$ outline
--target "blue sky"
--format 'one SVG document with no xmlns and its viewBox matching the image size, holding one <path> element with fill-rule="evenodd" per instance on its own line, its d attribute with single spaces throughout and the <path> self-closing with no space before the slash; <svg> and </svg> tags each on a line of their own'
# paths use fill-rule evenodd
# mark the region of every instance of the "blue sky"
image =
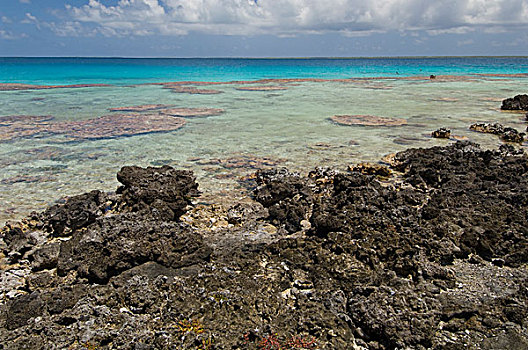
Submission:
<svg viewBox="0 0 528 350">
<path fill-rule="evenodd" d="M 337 56 L 342 57 L 366 56 L 497 55 L 528 55 L 528 0 L 261 0 L 0 0 L 0 56 L 110 56 L 133 57 L 273 57 Z"/>
</svg>

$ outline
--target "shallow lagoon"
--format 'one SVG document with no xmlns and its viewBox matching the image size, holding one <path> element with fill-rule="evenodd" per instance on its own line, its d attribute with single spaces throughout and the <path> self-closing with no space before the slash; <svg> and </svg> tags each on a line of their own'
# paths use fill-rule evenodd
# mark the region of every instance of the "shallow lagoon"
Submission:
<svg viewBox="0 0 528 350">
<path fill-rule="evenodd" d="M 328 166 L 345 170 L 348 165 L 362 161 L 377 162 L 383 155 L 412 147 L 430 147 L 455 141 L 431 139 L 430 132 L 440 127 L 449 127 L 454 135 L 480 143 L 484 147 L 496 147 L 502 143 L 496 136 L 471 132 L 467 127 L 474 122 L 499 122 L 522 131 L 527 128 L 524 113 L 500 112 L 500 100 L 528 91 L 528 77 L 521 75 L 483 76 L 472 73 L 509 74 L 526 73 L 528 59 L 511 59 L 507 61 L 475 61 L 468 66 L 467 59 L 440 62 L 422 59 L 406 66 L 400 61 L 387 62 L 373 61 L 371 67 L 354 60 L 352 67 L 302 60 L 277 67 L 265 60 L 260 65 L 250 60 L 237 68 L 233 63 L 212 65 L 201 62 L 203 67 L 188 65 L 173 69 L 152 65 L 150 76 L 141 64 L 141 71 L 119 67 L 110 80 L 104 77 L 112 69 L 90 66 L 87 62 L 74 66 L 78 71 L 87 66 L 87 74 L 75 74 L 66 69 L 62 76 L 49 74 L 57 65 L 39 66 L 38 62 L 7 68 L 3 60 L 0 82 L 47 85 L 111 83 L 106 87 L 35 89 L 0 91 L 0 115 L 51 115 L 54 123 L 90 119 L 109 114 L 108 108 L 149 104 L 162 104 L 185 108 L 202 107 L 223 109 L 224 113 L 216 116 L 189 118 L 180 130 L 103 139 L 77 139 L 66 133 L 41 133 L 0 142 L 0 222 L 19 218 L 33 210 L 40 209 L 62 197 L 81 193 L 91 189 L 114 190 L 118 184 L 114 175 L 124 165 L 158 166 L 163 164 L 195 170 L 205 200 L 231 192 L 246 193 L 241 178 L 261 167 L 280 165 L 306 173 L 317 166 Z M 269 79 L 300 78 L 296 81 L 275 80 L 256 84 L 245 82 L 232 84 L 190 85 L 200 89 L 218 89 L 219 94 L 176 93 L 162 85 L 151 85 L 146 83 L 176 81 L 227 81 Z M 341 114 L 356 114 L 407 119 L 407 126 L 344 126 L 333 123 L 329 117 Z M 287 89 L 266 91 L 243 91 L 236 89 L 249 86 L 279 86 Z M 331 80 L 367 76 L 378 77 L 374 79 Z M 429 73 L 437 73 L 437 79 L 429 79 Z M 304 79 L 315 77 L 327 79 L 323 81 Z M 447 79 L 439 73 L 456 76 Z"/>
</svg>

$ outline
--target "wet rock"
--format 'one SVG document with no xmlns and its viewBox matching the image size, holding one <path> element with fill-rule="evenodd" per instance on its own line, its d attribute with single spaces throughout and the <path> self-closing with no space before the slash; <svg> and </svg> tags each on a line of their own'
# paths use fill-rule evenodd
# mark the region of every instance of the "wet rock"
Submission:
<svg viewBox="0 0 528 350">
<path fill-rule="evenodd" d="M 396 118 L 380 117 L 376 116 L 366 115 L 336 115 L 329 118 L 335 123 L 341 125 L 346 125 L 350 126 L 352 125 L 375 126 L 399 126 L 406 125 L 407 123 L 406 119 Z"/>
<path fill-rule="evenodd" d="M 524 110 L 528 111 L 528 95 L 524 94 L 526 95 L 516 95 L 515 97 L 506 99 L 502 101 L 501 109 L 504 110 Z"/>
<path fill-rule="evenodd" d="M 503 141 L 508 142 L 516 143 L 520 143 L 524 142 L 525 133 L 521 133 L 519 132 L 515 129 L 509 127 L 505 127 L 503 132 L 500 136 Z"/>
<path fill-rule="evenodd" d="M 432 132 L 432 137 L 435 138 L 449 139 L 451 135 L 451 130 L 450 130 L 446 128 L 441 128 Z"/>
<path fill-rule="evenodd" d="M 176 170 L 169 166 L 140 168 L 136 166 L 125 166 L 117 174 L 118 181 L 124 185 L 118 189 L 118 193 L 122 194 L 122 200 L 134 211 L 147 211 L 157 217 L 167 220 L 176 220 L 185 212 L 193 197 L 195 197 L 199 195 L 198 186 L 191 171 Z"/>
<path fill-rule="evenodd" d="M 501 124 L 497 123 L 475 123 L 470 126 L 470 130 L 485 133 L 489 133 L 497 135 L 504 141 L 507 142 L 520 143 L 524 142 L 524 136 L 527 134 L 518 132 L 516 129 L 509 127 L 505 127 Z"/>
</svg>

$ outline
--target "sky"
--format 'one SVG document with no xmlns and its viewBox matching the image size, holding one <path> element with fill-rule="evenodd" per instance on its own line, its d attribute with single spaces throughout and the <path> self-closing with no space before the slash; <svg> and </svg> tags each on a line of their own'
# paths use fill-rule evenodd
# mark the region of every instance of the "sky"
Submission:
<svg viewBox="0 0 528 350">
<path fill-rule="evenodd" d="M 393 56 L 528 55 L 528 0 L 0 0 L 0 56 L 82 56 L 129 57 L 354 57 Z"/>
</svg>

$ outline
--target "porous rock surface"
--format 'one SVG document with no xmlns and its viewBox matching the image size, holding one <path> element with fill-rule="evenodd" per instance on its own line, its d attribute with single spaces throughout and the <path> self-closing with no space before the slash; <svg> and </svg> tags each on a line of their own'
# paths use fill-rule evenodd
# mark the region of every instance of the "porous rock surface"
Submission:
<svg viewBox="0 0 528 350">
<path fill-rule="evenodd" d="M 515 97 L 506 99 L 502 101 L 501 109 L 504 110 L 523 110 L 528 111 L 528 95 L 524 94 L 525 95 L 516 95 Z"/>
<path fill-rule="evenodd" d="M 205 228 L 206 217 L 197 226 L 184 211 L 197 190 L 192 174 L 168 168 L 123 168 L 118 179 L 124 184 L 115 195 L 96 191 L 78 196 L 23 221 L 6 225 L 1 231 L 0 247 L 5 255 L 1 266 L 0 313 L 0 349 L 280 349 L 323 349 L 526 349 L 528 345 L 528 224 L 528 156 L 508 145 L 495 151 L 481 150 L 476 144 L 461 142 L 445 147 L 406 150 L 392 157 L 393 182 L 357 172 L 343 173 L 317 168 L 305 177 L 282 168 L 258 171 L 253 203 L 235 203 L 225 210 L 225 225 L 211 231 Z"/>
<path fill-rule="evenodd" d="M 502 139 L 500 140 L 507 142 L 520 143 L 524 142 L 525 133 L 519 132 L 515 129 L 510 127 L 506 127 L 501 124 L 497 123 L 475 123 L 470 126 L 470 130 L 485 133 L 489 133 L 497 135 Z"/>
</svg>

